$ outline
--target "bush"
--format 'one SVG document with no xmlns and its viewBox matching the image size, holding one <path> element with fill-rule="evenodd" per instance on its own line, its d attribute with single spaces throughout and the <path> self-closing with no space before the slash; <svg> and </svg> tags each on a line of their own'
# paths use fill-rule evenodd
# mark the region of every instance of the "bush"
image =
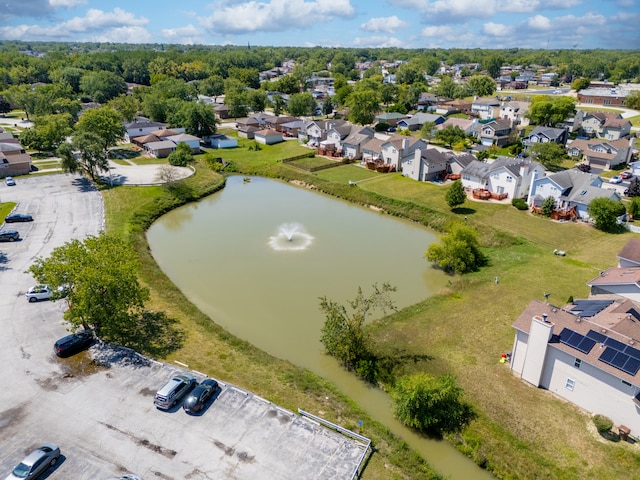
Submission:
<svg viewBox="0 0 640 480">
<path fill-rule="evenodd" d="M 593 422 L 597 429 L 599 433 L 604 434 L 610 432 L 613 426 L 613 421 L 609 418 L 605 416 L 600 414 L 596 414 L 593 418 Z"/>
<path fill-rule="evenodd" d="M 526 210 L 528 209 L 528 205 L 526 201 L 522 198 L 514 198 L 512 201 L 512 206 L 513 206 L 519 210 Z"/>
</svg>

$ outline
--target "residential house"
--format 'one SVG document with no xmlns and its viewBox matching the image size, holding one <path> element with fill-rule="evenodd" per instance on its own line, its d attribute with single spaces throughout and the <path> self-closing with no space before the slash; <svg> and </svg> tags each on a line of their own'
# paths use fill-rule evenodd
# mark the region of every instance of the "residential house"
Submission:
<svg viewBox="0 0 640 480">
<path fill-rule="evenodd" d="M 582 161 L 593 167 L 605 169 L 612 169 L 630 162 L 632 157 L 635 142 L 635 138 L 621 138 L 621 139 L 610 141 L 598 139 L 585 140 L 577 139 L 568 144 L 566 148 L 568 154 L 576 158 L 582 158 Z"/>
<path fill-rule="evenodd" d="M 231 111 L 230 107 L 224 104 L 220 104 L 216 103 L 213 107 L 215 114 L 218 118 L 222 120 L 227 119 L 231 117 Z"/>
<path fill-rule="evenodd" d="M 526 116 L 531 102 L 517 101 L 503 101 L 500 106 L 499 113 L 499 118 L 511 120 L 513 125 L 528 126 L 530 122 Z"/>
<path fill-rule="evenodd" d="M 210 145 L 214 148 L 221 149 L 230 148 L 234 148 L 238 146 L 238 138 L 232 137 L 222 134 L 214 134 L 204 137 L 205 143 Z"/>
<path fill-rule="evenodd" d="M 399 120 L 396 124 L 398 128 L 406 129 L 410 131 L 415 131 L 421 129 L 422 125 L 430 122 L 439 125 L 445 122 L 445 117 L 441 115 L 426 113 L 419 112 L 412 116 L 411 117 Z"/>
<path fill-rule="evenodd" d="M 255 132 L 254 134 L 254 138 L 256 142 L 266 145 L 270 145 L 284 141 L 282 133 L 272 129 L 263 129 Z"/>
<path fill-rule="evenodd" d="M 611 268 L 601 272 L 598 276 L 587 283 L 590 288 L 590 298 L 602 297 L 606 296 L 617 295 L 626 298 L 635 302 L 640 302 L 640 266 L 619 267 Z"/>
<path fill-rule="evenodd" d="M 317 146 L 323 141 L 327 139 L 327 133 L 333 128 L 340 127 L 348 123 L 344 120 L 340 119 L 335 119 L 331 120 L 317 120 L 306 122 L 304 127 L 298 131 L 300 141 L 305 141 L 312 145 Z"/>
<path fill-rule="evenodd" d="M 443 179 L 447 172 L 448 158 L 446 154 L 435 148 L 415 148 L 413 156 L 409 155 L 402 157 L 401 166 L 402 175 L 418 181 L 431 181 Z"/>
<path fill-rule="evenodd" d="M 368 162 L 377 162 L 382 163 L 382 145 L 388 140 L 382 138 L 374 137 L 365 142 L 362 148 L 362 163 L 365 164 Z"/>
<path fill-rule="evenodd" d="M 395 112 L 386 112 L 375 116 L 376 123 L 385 123 L 392 127 L 395 127 L 399 121 L 408 118 L 407 115 Z"/>
<path fill-rule="evenodd" d="M 477 134 L 481 144 L 489 146 L 494 145 L 500 147 L 508 145 L 514 141 L 514 137 L 516 133 L 516 129 L 510 120 L 504 119 L 495 119 L 481 124 Z"/>
<path fill-rule="evenodd" d="M 578 102 L 582 103 L 607 106 L 613 106 L 624 107 L 627 97 L 631 92 L 628 90 L 618 87 L 619 88 L 589 88 L 578 91 Z"/>
<path fill-rule="evenodd" d="M 447 173 L 457 175 L 461 175 L 464 168 L 465 168 L 474 161 L 479 161 L 474 155 L 470 153 L 466 153 L 454 154 L 453 153 L 448 156 L 448 166 Z"/>
<path fill-rule="evenodd" d="M 568 131 L 564 128 L 557 128 L 541 126 L 536 126 L 530 133 L 530 134 L 522 139 L 522 144 L 528 147 L 541 143 L 556 143 L 564 147 L 568 137 Z"/>
<path fill-rule="evenodd" d="M 538 163 L 526 158 L 517 158 L 502 156 L 490 162 L 474 160 L 461 170 L 461 180 L 464 187 L 468 189 L 481 189 L 497 194 L 507 194 L 507 198 L 526 198 L 529 193 L 531 182 L 534 177 L 544 175 L 544 168 Z"/>
<path fill-rule="evenodd" d="M 621 198 L 615 189 L 603 188 L 604 179 L 597 175 L 583 172 L 576 169 L 570 169 L 557 172 L 547 176 L 537 175 L 532 182 L 528 202 L 530 206 L 535 205 L 540 206 L 547 197 L 554 197 L 556 204 L 556 209 L 568 211 L 575 210 L 578 218 L 585 220 L 590 220 L 588 208 L 591 201 L 597 198 L 607 198 L 619 202 Z"/>
<path fill-rule="evenodd" d="M 472 102 L 462 99 L 450 100 L 452 99 L 443 99 L 442 101 L 438 101 L 435 113 L 443 115 L 448 115 L 458 113 L 471 114 L 472 108 Z"/>
<path fill-rule="evenodd" d="M 562 122 L 558 125 L 567 129 L 571 133 L 576 132 L 580 132 L 582 127 L 582 123 L 585 115 L 585 111 L 581 110 L 576 110 L 575 114 L 568 117 Z"/>
<path fill-rule="evenodd" d="M 307 123 L 305 120 L 297 119 L 296 120 L 289 122 L 281 124 L 281 129 L 284 136 L 289 138 L 294 137 L 299 137 L 299 131 L 304 128 Z"/>
<path fill-rule="evenodd" d="M 239 136 L 244 138 L 253 139 L 256 131 L 263 129 L 264 125 L 259 119 L 252 116 L 236 120 L 236 128 Z"/>
<path fill-rule="evenodd" d="M 629 135 L 631 130 L 631 123 L 627 120 L 622 118 L 620 114 L 612 112 L 589 112 L 584 115 L 581 128 L 583 133 L 589 136 L 601 138 L 609 140 L 615 140 Z"/>
<path fill-rule="evenodd" d="M 162 140 L 166 140 L 167 138 L 168 137 L 178 135 L 185 132 L 184 128 L 165 128 L 167 129 L 155 130 L 149 134 L 154 135 L 158 137 Z"/>
<path fill-rule="evenodd" d="M 166 124 L 159 122 L 155 122 L 148 119 L 144 117 L 138 117 L 132 122 L 128 123 L 124 125 L 125 131 L 125 139 L 127 142 L 131 142 L 131 139 L 135 137 L 147 135 L 157 130 L 166 128 Z"/>
<path fill-rule="evenodd" d="M 32 162 L 31 157 L 19 143 L 7 142 L 0 140 L 0 177 L 28 174 L 31 170 Z"/>
<path fill-rule="evenodd" d="M 457 117 L 448 118 L 442 123 L 436 126 L 436 130 L 441 130 L 449 126 L 456 126 L 460 128 L 464 131 L 466 135 L 473 135 L 477 132 L 479 123 L 477 118 L 466 119 Z"/>
<path fill-rule="evenodd" d="M 476 98 L 471 102 L 471 115 L 479 118 L 482 120 L 486 120 L 498 117 L 500 106 L 500 101 L 493 97 L 485 98 Z"/>
<path fill-rule="evenodd" d="M 417 106 L 417 110 L 428 110 L 433 107 L 437 104 L 437 98 L 435 94 L 427 92 L 422 92 L 419 98 Z"/>
<path fill-rule="evenodd" d="M 171 153 L 175 151 L 177 145 L 173 141 L 169 140 L 160 140 L 162 141 L 150 142 L 144 144 L 144 148 L 148 153 L 150 155 L 157 158 L 164 158 L 171 154 Z"/>
<path fill-rule="evenodd" d="M 179 133 L 179 134 L 166 137 L 166 139 L 172 141 L 177 145 L 181 143 L 187 144 L 191 149 L 192 153 L 200 153 L 200 144 L 202 140 L 198 137 L 189 134 L 183 133 Z"/>
<path fill-rule="evenodd" d="M 366 142 L 373 138 L 375 133 L 371 127 L 365 126 L 360 126 L 352 125 L 349 135 L 341 140 L 340 144 L 343 156 L 353 160 L 362 158 L 362 148 Z"/>
<path fill-rule="evenodd" d="M 509 367 L 513 373 L 532 385 L 549 391 L 584 410 L 592 414 L 600 414 L 611 418 L 616 426 L 625 426 L 633 433 L 640 432 L 640 353 L 638 347 L 640 340 L 640 308 L 631 300 L 619 298 L 605 300 L 599 299 L 577 300 L 561 308 L 541 301 L 532 301 L 512 325 L 516 330 Z"/>
<path fill-rule="evenodd" d="M 382 151 L 382 159 L 385 165 L 388 165 L 396 171 L 402 171 L 402 161 L 406 158 L 414 158 L 415 152 L 417 149 L 426 150 L 428 145 L 423 140 L 412 137 L 398 135 L 394 135 L 381 145 Z"/>
<path fill-rule="evenodd" d="M 144 135 L 131 138 L 130 141 L 135 145 L 139 147 L 144 148 L 144 145 L 151 142 L 157 142 L 162 140 L 161 138 L 157 136 L 152 134 L 147 134 L 149 135 Z"/>
<path fill-rule="evenodd" d="M 342 150 L 342 141 L 348 137 L 352 133 L 352 129 L 354 131 L 364 127 L 357 126 L 346 122 L 329 125 L 331 126 L 326 133 L 326 138 L 322 143 L 335 145 L 338 150 Z M 373 133 L 369 136 L 374 137 Z M 368 127 L 372 132 L 372 130 Z"/>
<path fill-rule="evenodd" d="M 618 261 L 618 267 L 640 267 L 640 239 L 633 237 L 631 237 L 623 247 L 617 255 Z"/>
<path fill-rule="evenodd" d="M 286 116 L 265 115 L 263 116 L 265 127 L 276 131 L 281 133 L 285 132 L 282 125 L 290 123 L 295 121 L 299 121 L 300 119 L 296 117 Z"/>
</svg>

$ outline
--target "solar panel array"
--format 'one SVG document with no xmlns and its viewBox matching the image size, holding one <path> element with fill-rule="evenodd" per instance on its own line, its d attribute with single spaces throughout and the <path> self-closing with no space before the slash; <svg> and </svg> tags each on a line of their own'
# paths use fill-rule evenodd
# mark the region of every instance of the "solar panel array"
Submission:
<svg viewBox="0 0 640 480">
<path fill-rule="evenodd" d="M 569 346 L 585 354 L 589 354 L 596 343 L 599 343 L 605 347 L 599 358 L 599 360 L 620 370 L 634 377 L 640 368 L 640 350 L 634 348 L 594 330 L 590 330 L 586 336 L 580 334 L 568 328 L 564 328 L 559 335 L 560 342 Z"/>
<path fill-rule="evenodd" d="M 606 347 L 600 356 L 599 360 L 620 370 L 632 376 L 636 374 L 640 368 L 640 350 L 634 348 L 621 342 L 593 330 L 589 330 L 586 337 L 594 340 Z"/>
<path fill-rule="evenodd" d="M 575 300 L 574 305 L 570 312 L 581 317 L 591 317 L 597 314 L 613 303 L 613 300 Z"/>
</svg>

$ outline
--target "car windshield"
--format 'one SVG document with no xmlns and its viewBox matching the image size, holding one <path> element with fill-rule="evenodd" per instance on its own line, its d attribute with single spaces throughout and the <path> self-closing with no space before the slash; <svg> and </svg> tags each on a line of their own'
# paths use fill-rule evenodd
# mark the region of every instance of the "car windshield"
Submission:
<svg viewBox="0 0 640 480">
<path fill-rule="evenodd" d="M 13 475 L 19 478 L 25 478 L 29 475 L 30 467 L 22 463 L 21 463 L 17 466 L 16 466 L 12 473 L 13 473 Z"/>
</svg>

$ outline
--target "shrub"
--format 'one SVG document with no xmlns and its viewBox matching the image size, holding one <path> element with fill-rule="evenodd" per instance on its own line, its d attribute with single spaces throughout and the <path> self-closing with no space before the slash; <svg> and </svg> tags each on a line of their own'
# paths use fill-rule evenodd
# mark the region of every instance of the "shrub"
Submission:
<svg viewBox="0 0 640 480">
<path fill-rule="evenodd" d="M 522 198 L 514 198 L 512 201 L 512 206 L 513 206 L 519 210 L 526 210 L 528 209 L 528 205 L 526 201 Z"/>
<path fill-rule="evenodd" d="M 600 414 L 596 414 L 593 418 L 593 422 L 597 429 L 599 433 L 604 434 L 610 432 L 613 426 L 613 421 L 609 418 L 605 416 Z"/>
</svg>

